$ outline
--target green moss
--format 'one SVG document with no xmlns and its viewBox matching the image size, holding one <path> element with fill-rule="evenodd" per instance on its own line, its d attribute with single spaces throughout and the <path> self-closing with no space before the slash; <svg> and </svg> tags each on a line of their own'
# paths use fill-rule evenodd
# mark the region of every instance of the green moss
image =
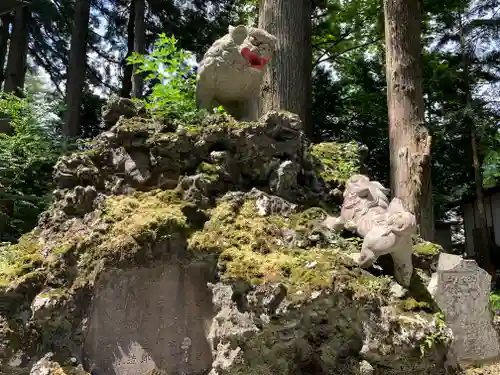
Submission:
<svg viewBox="0 0 500 375">
<path fill-rule="evenodd" d="M 435 314 L 434 315 L 434 323 L 437 329 L 431 334 L 426 336 L 421 342 L 420 347 L 421 357 L 425 356 L 425 355 L 429 350 L 438 345 L 442 345 L 448 343 L 449 337 L 446 331 L 447 327 L 444 319 L 444 315 L 440 312 Z"/>
<path fill-rule="evenodd" d="M 95 249 L 97 257 L 107 256 L 113 253 L 125 251 L 136 251 L 145 243 L 152 243 L 164 237 L 178 233 L 186 234 L 189 229 L 189 223 L 183 211 L 186 206 L 193 206 L 181 200 L 181 192 L 177 190 L 156 190 L 149 192 L 138 192 L 132 195 L 108 197 L 104 204 L 102 219 L 109 225 L 102 235 Z"/>
<path fill-rule="evenodd" d="M 431 308 L 429 304 L 427 302 L 423 301 L 418 301 L 413 298 L 406 298 L 408 299 L 401 300 L 398 304 L 400 308 L 404 311 L 405 311 L 426 310 Z"/>
<path fill-rule="evenodd" d="M 66 292 L 65 290 L 61 288 L 57 288 L 50 291 L 40 293 L 39 297 L 44 298 L 51 298 L 60 297 L 66 294 Z"/>
<path fill-rule="evenodd" d="M 0 287 L 4 287 L 8 285 L 14 280 L 21 277 L 30 277 L 32 272 L 43 264 L 44 258 L 40 252 L 40 245 L 35 235 L 31 233 L 25 235 L 20 238 L 17 244 L 14 244 L 0 247 Z"/>
<path fill-rule="evenodd" d="M 372 299 L 388 297 L 390 292 L 391 278 L 387 276 L 382 277 L 378 277 L 370 275 L 363 275 L 354 278 L 351 283 L 352 286 L 357 295 Z"/>
<path fill-rule="evenodd" d="M 314 222 L 317 222 L 326 218 L 328 214 L 323 208 L 317 207 L 306 208 L 305 210 L 291 216 L 290 220 L 290 224 L 293 228 L 297 229 L 297 227 L 304 227 L 309 225 Z"/>
<path fill-rule="evenodd" d="M 350 176 L 359 172 L 360 162 L 359 158 L 358 147 L 355 142 L 351 142 L 343 144 L 332 142 L 325 142 L 312 145 L 310 153 L 315 160 L 317 165 L 316 169 L 318 174 L 327 182 L 334 181 L 346 181 Z"/>
<path fill-rule="evenodd" d="M 200 125 L 185 125 L 183 127 L 189 135 L 193 135 L 192 136 L 200 134 L 203 130 L 203 127 Z"/>
<path fill-rule="evenodd" d="M 138 117 L 134 117 L 130 118 L 123 118 L 119 124 L 118 131 L 125 132 L 137 133 L 139 129 L 146 132 L 149 130 L 153 131 L 157 129 L 159 124 L 154 121 L 150 119 Z"/>
<path fill-rule="evenodd" d="M 413 246 L 413 252 L 418 255 L 430 256 L 437 255 L 442 251 L 442 247 L 439 245 L 435 244 L 431 242 L 423 242 L 425 243 L 420 243 Z"/>
<path fill-rule="evenodd" d="M 239 206 L 232 202 L 224 202 L 211 211 L 211 218 L 205 225 L 204 230 L 194 233 L 188 242 L 189 248 L 193 253 L 202 255 L 207 252 L 220 252 L 219 263 L 223 269 L 222 278 L 228 280 L 242 280 L 255 284 L 281 282 L 288 288 L 290 298 L 301 299 L 308 296 L 314 291 L 331 287 L 334 273 L 338 276 L 345 277 L 343 281 L 350 285 L 358 295 L 378 295 L 388 282 L 388 279 L 372 277 L 363 278 L 355 276 L 345 267 L 352 264 L 352 260 L 345 255 L 341 247 L 327 249 L 312 247 L 307 250 L 283 246 L 282 235 L 282 228 L 294 229 L 297 224 L 306 222 L 312 217 L 322 214 L 322 210 L 312 209 L 294 215 L 288 219 L 281 216 L 273 216 L 261 217 L 256 214 L 257 210 L 254 201 L 250 200 Z"/>
<path fill-rule="evenodd" d="M 205 174 L 209 180 L 213 181 L 217 181 L 219 177 L 219 166 L 215 164 L 211 164 L 206 162 L 201 162 L 203 163 L 200 163 L 197 169 L 197 172 Z"/>
</svg>

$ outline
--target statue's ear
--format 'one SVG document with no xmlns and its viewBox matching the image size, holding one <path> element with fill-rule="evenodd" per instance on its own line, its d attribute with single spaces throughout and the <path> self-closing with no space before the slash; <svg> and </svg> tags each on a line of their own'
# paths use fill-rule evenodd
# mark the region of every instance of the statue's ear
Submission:
<svg viewBox="0 0 500 375">
<path fill-rule="evenodd" d="M 239 25 L 237 26 L 229 26 L 228 30 L 231 37 L 234 42 L 238 45 L 242 44 L 243 42 L 246 38 L 248 34 L 248 31 L 245 25 Z"/>
</svg>

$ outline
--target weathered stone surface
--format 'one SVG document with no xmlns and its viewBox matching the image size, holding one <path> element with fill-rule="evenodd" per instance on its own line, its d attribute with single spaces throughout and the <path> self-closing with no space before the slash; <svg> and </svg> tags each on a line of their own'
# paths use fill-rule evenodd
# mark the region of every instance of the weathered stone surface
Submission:
<svg viewBox="0 0 500 375">
<path fill-rule="evenodd" d="M 436 271 L 440 253 L 443 252 L 443 248 L 439 245 L 423 240 L 417 237 L 414 237 L 413 253 L 412 257 L 413 261 L 413 266 L 425 272 L 429 277 Z"/>
<path fill-rule="evenodd" d="M 123 116 L 129 118 L 145 113 L 143 107 L 136 104 L 130 99 L 126 98 L 112 97 L 103 107 L 101 111 L 103 121 L 106 127 L 110 127 L 116 124 L 120 117 Z"/>
<path fill-rule="evenodd" d="M 180 265 L 164 265 L 153 268 L 146 268 L 109 272 L 101 276 L 96 288 L 93 304 L 85 332 L 84 355 L 83 363 L 88 370 L 97 375 L 105 374 L 126 375 L 145 374 L 153 370 L 162 370 L 169 374 L 203 374 L 212 368 L 212 355 L 210 346 L 207 340 L 208 330 L 213 318 L 212 295 L 207 286 L 210 274 L 200 266 L 184 267 Z"/>
<path fill-rule="evenodd" d="M 368 361 L 364 360 L 362 361 L 361 361 L 359 365 L 359 369 L 360 375 L 371 375 L 374 373 L 374 369 Z"/>
<path fill-rule="evenodd" d="M 45 355 L 33 365 L 28 375 L 92 375 L 87 372 L 83 370 L 82 364 L 77 364 L 76 358 L 70 358 L 66 366 L 61 366 L 54 358 L 54 353 L 50 352 Z"/>
<path fill-rule="evenodd" d="M 446 320 L 453 332 L 453 342 L 449 352 L 460 363 L 466 365 L 498 359 L 500 354 L 499 340 L 492 322 L 492 317 L 489 307 L 489 299 L 491 276 L 472 260 L 465 260 L 457 255 L 440 253 L 437 272 L 433 276 L 428 288 L 439 306 L 443 310 Z"/>
<path fill-rule="evenodd" d="M 360 250 L 361 242 L 358 237 L 344 238 L 339 233 L 318 231 L 317 226 L 334 210 L 331 189 L 342 189 L 341 183 L 325 182 L 321 161 L 312 156 L 298 116 L 283 112 L 270 112 L 255 123 L 240 123 L 227 116 L 210 116 L 192 125 L 173 121 L 121 115 L 114 126 L 94 140 L 92 149 L 61 158 L 54 171 L 56 186 L 53 205 L 41 218 L 37 229 L 3 250 L 9 254 L 0 270 L 0 370 L 10 375 L 27 374 L 32 370 L 52 375 L 73 374 L 93 370 L 93 375 L 153 373 L 175 375 L 337 374 L 356 375 L 373 368 L 373 375 L 445 375 L 443 351 L 447 345 L 447 333 L 436 323 L 430 306 L 410 289 L 399 288 L 387 277 L 359 269 L 348 255 Z M 430 339 L 435 345 L 421 353 L 419 349 Z M 329 163 L 328 172 L 335 172 L 336 163 Z"/>
</svg>

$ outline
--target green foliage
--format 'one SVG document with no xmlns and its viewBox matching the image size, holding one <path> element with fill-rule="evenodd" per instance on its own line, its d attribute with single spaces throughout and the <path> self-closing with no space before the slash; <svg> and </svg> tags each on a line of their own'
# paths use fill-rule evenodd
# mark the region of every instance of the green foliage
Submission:
<svg viewBox="0 0 500 375">
<path fill-rule="evenodd" d="M 498 148 L 492 148 L 488 153 L 485 158 L 483 162 L 483 171 L 484 185 L 487 187 L 497 186 L 500 182 L 500 151 L 498 151 Z M 500 134 L 496 134 L 498 135 L 494 138 L 498 142 L 500 142 Z"/>
<path fill-rule="evenodd" d="M 14 241 L 23 233 L 33 228 L 37 221 L 38 214 L 45 209 L 49 201 L 52 188 L 52 167 L 63 150 L 61 140 L 54 131 L 58 119 L 53 113 L 54 103 L 48 103 L 39 96 L 30 95 L 22 99 L 12 95 L 3 93 L 0 96 L 0 117 L 9 119 L 13 130 L 13 135 L 0 134 L 0 241 Z"/>
<path fill-rule="evenodd" d="M 421 357 L 424 357 L 427 352 L 435 346 L 441 344 L 445 344 L 449 339 L 447 333 L 447 327 L 445 321 L 444 315 L 441 313 L 437 313 L 434 315 L 435 331 L 431 334 L 427 335 L 423 340 L 420 346 Z"/>
<path fill-rule="evenodd" d="M 317 165 L 318 172 L 325 182 L 336 181 L 344 181 L 354 174 L 359 173 L 360 163 L 359 146 L 356 142 L 351 142 L 343 144 L 332 142 L 324 142 L 322 143 L 314 144 L 311 148 L 311 154 Z"/>
<path fill-rule="evenodd" d="M 203 112 L 197 109 L 195 98 L 195 89 L 196 77 L 192 67 L 186 62 L 193 56 L 188 52 L 177 47 L 177 40 L 173 35 L 169 37 L 162 33 L 159 40 L 155 44 L 153 51 L 149 55 L 132 54 L 128 59 L 128 64 L 137 64 L 136 74 L 145 74 L 145 80 L 155 82 L 152 88 L 152 92 L 145 102 L 146 106 L 154 115 L 166 118 L 176 118 L 189 122 L 203 115 Z"/>
<path fill-rule="evenodd" d="M 490 305 L 492 310 L 495 311 L 500 311 L 500 293 L 497 291 L 495 291 L 490 294 Z"/>
</svg>

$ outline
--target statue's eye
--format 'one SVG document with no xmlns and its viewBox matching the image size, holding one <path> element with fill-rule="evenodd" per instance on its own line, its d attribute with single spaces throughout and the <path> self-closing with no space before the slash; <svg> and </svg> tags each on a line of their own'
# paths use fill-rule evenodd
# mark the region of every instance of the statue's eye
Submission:
<svg viewBox="0 0 500 375">
<path fill-rule="evenodd" d="M 249 39 L 250 43 L 256 46 L 260 45 L 260 42 L 254 37 L 249 37 Z"/>
</svg>

